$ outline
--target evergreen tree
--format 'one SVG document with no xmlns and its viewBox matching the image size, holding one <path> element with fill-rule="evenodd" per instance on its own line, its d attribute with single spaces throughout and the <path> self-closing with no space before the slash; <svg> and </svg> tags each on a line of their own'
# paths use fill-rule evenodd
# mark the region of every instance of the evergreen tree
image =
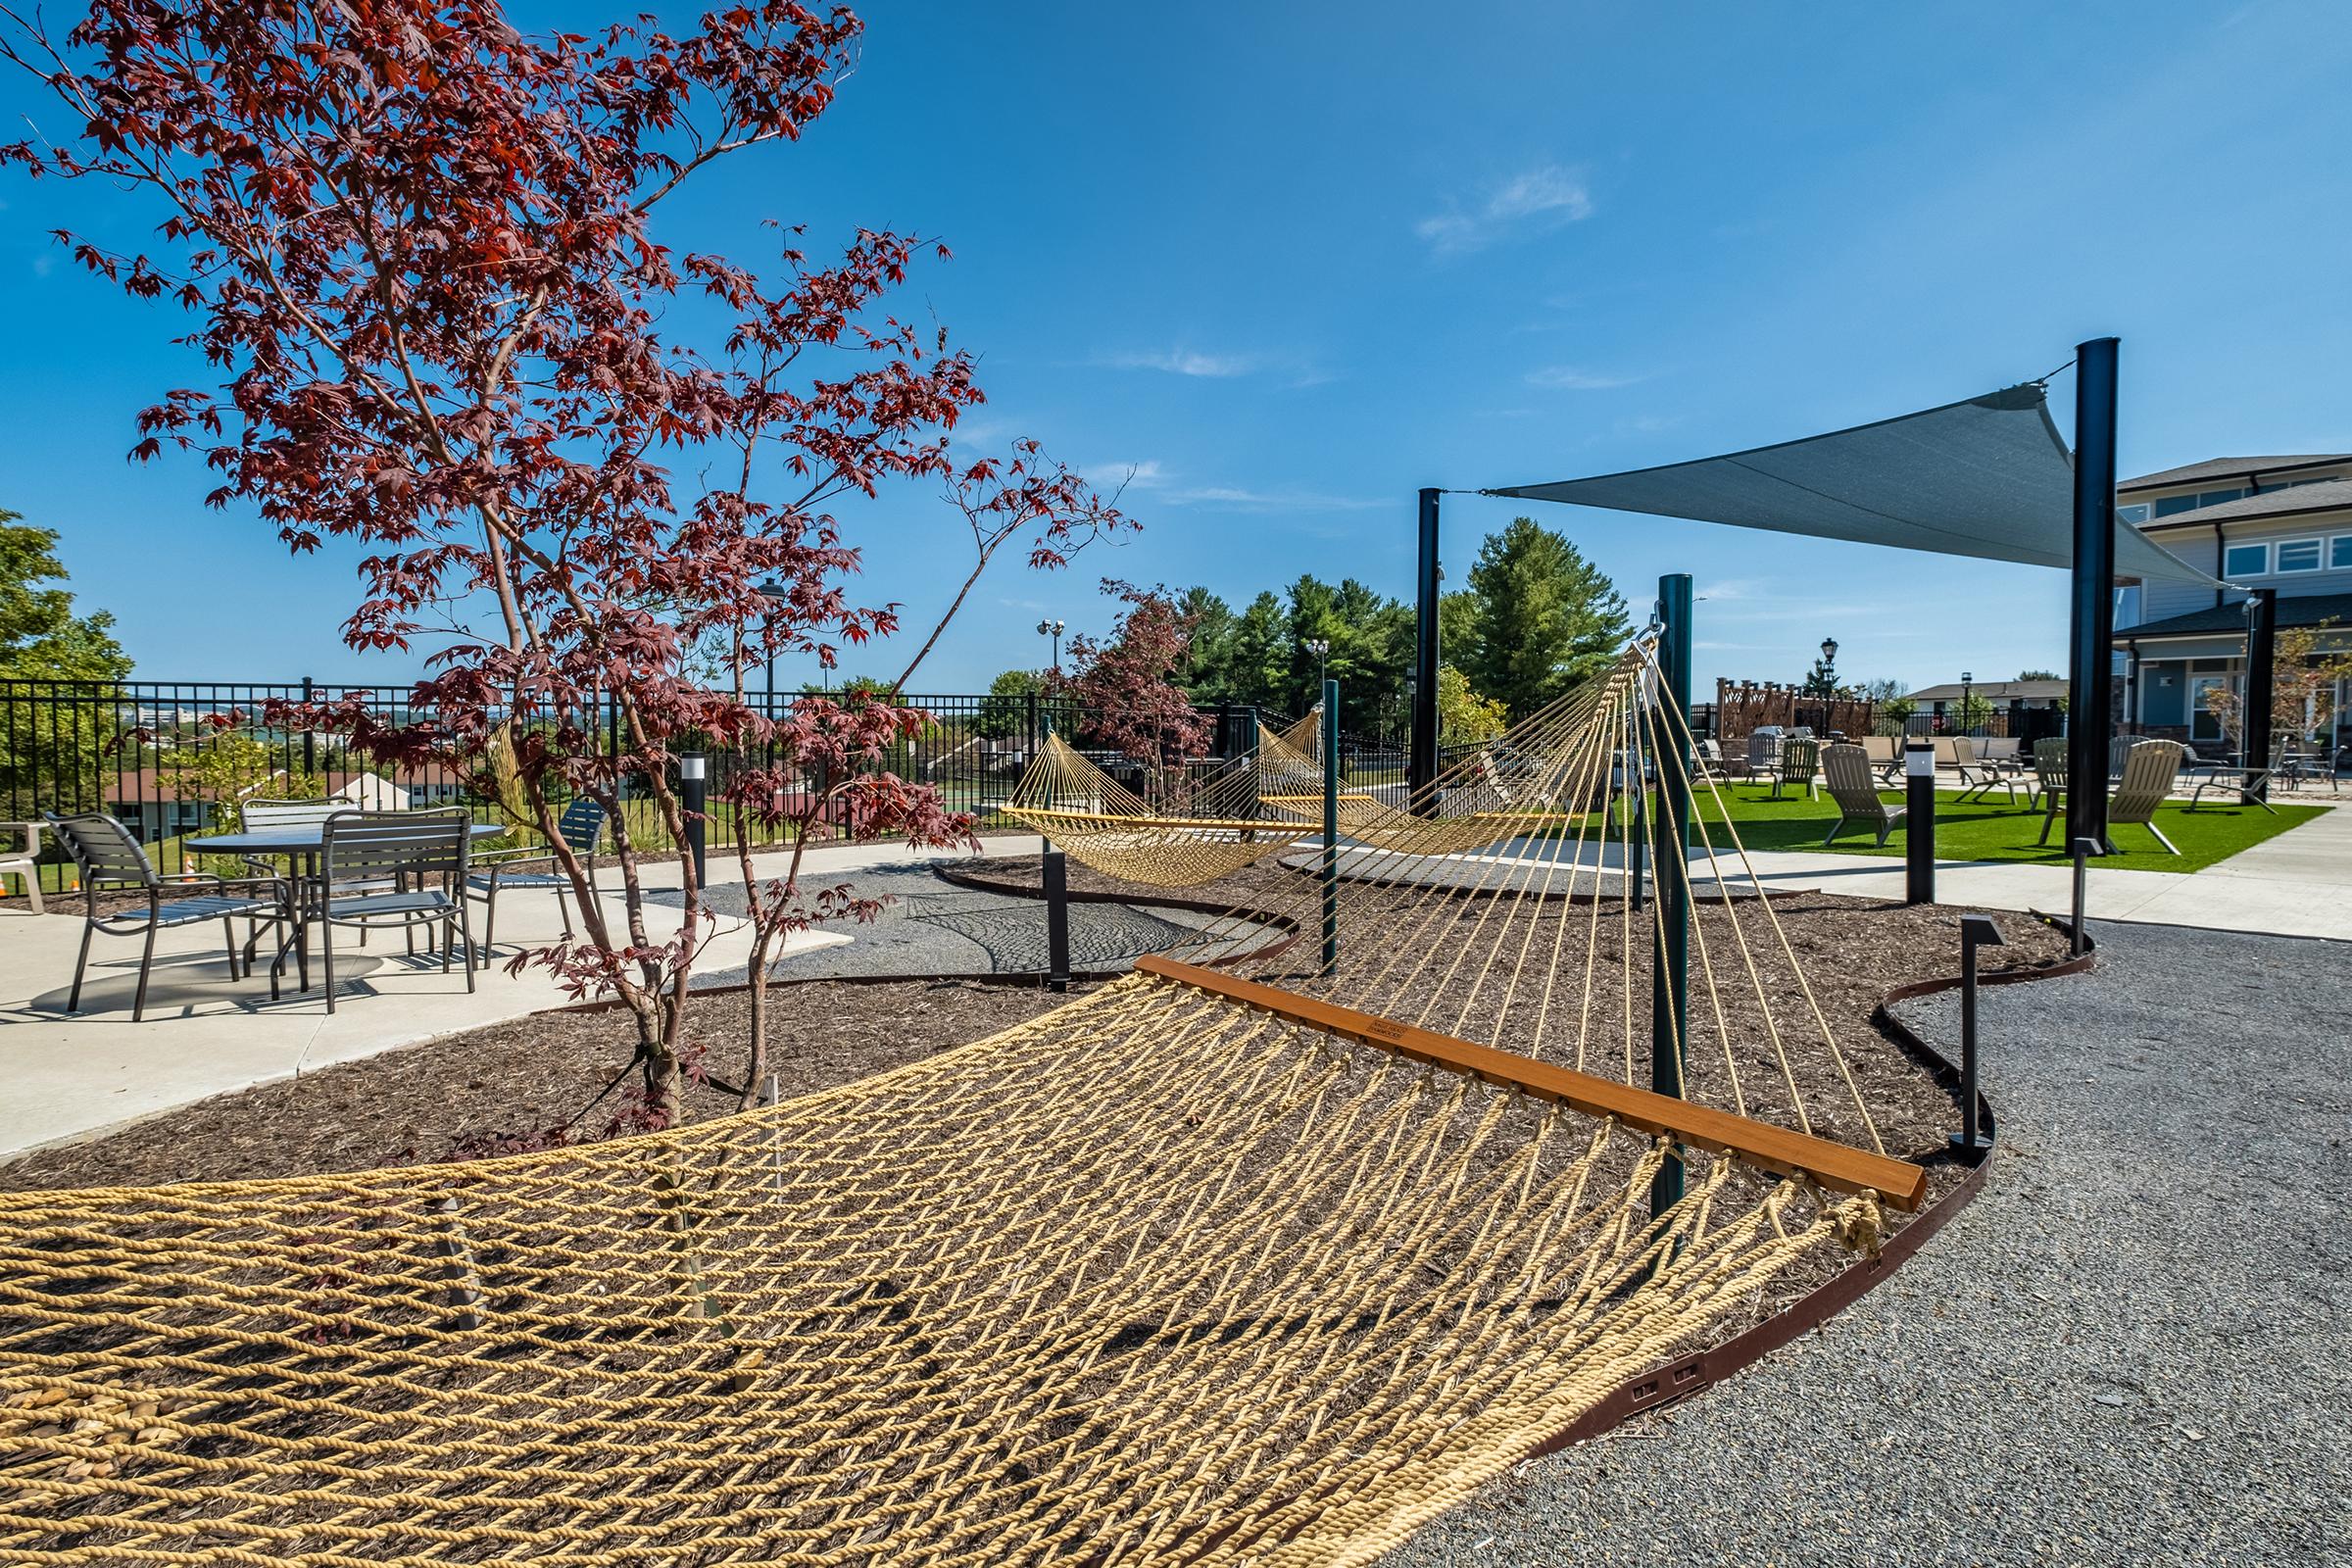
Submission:
<svg viewBox="0 0 2352 1568">
<path fill-rule="evenodd" d="M 1624 603 L 1610 581 L 1562 535 L 1522 516 L 1485 542 L 1467 579 L 1476 604 L 1459 664 L 1473 689 L 1503 704 L 1515 719 L 1535 711 L 1576 684 L 1606 669 L 1631 633 Z"/>
</svg>

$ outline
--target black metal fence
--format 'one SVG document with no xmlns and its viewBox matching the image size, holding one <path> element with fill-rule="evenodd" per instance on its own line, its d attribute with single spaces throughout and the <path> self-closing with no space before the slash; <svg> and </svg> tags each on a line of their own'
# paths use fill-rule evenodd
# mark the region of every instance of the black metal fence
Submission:
<svg viewBox="0 0 2352 1568">
<path fill-rule="evenodd" d="M 33 821 L 43 811 L 108 810 L 146 842 L 166 873 L 192 868 L 184 840 L 222 829 L 237 798 L 335 796 L 371 808 L 466 808 L 482 821 L 498 820 L 498 808 L 442 765 L 394 769 L 353 754 L 339 735 L 265 725 L 260 716 L 269 702 L 356 699 L 384 723 L 410 722 L 410 688 L 319 682 L 57 681 L 0 680 L 0 821 Z M 918 734 L 890 748 L 878 767 L 939 789 L 949 808 L 987 817 L 1008 796 L 1050 729 L 1148 799 L 1181 776 L 1088 741 L 1098 715 L 1073 702 L 1044 696 L 910 695 L 901 701 L 928 715 Z M 1256 710 L 1228 704 L 1195 709 L 1209 723 L 1209 763 L 1247 751 L 1255 741 Z M 643 846 L 660 849 L 668 841 L 644 787 L 622 780 L 622 800 L 647 800 L 645 811 L 628 811 L 632 835 Z M 717 801 L 734 772 L 761 759 L 716 752 L 709 758 L 712 796 Z M 733 843 L 734 828 L 723 811 L 713 811 L 709 842 Z M 598 719 L 611 751 L 618 751 L 616 726 L 609 710 Z M 70 868 L 45 862 L 45 882 L 63 886 Z M 802 694 L 778 692 L 772 699 L 780 714 Z M 1172 761 L 1185 750 L 1171 739 L 1162 752 Z M 1367 746 L 1364 763 L 1377 766 L 1385 755 Z M 55 845 L 44 843 L 44 862 L 59 859 Z"/>
</svg>

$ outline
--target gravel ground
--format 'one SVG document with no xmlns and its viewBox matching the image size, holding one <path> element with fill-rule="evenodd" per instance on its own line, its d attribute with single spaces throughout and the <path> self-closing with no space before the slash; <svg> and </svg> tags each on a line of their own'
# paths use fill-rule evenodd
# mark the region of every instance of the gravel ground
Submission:
<svg viewBox="0 0 2352 1568">
<path fill-rule="evenodd" d="M 890 900 L 871 924 L 830 924 L 820 929 L 847 933 L 853 941 L 795 954 L 770 965 L 776 979 L 1041 973 L 1047 968 L 1046 906 L 1041 900 L 962 888 L 942 880 L 925 864 L 869 869 L 840 879 L 856 897 Z M 1219 917 L 1142 905 L 1073 903 L 1070 907 L 1071 963 L 1079 972 L 1124 970 L 1141 955 L 1165 951 Z M 696 976 L 698 986 L 716 987 L 743 983 L 746 969 L 739 965 Z M 710 890 L 710 902 L 724 914 L 742 909 L 742 889 L 723 885 Z"/>
<path fill-rule="evenodd" d="M 1508 1564 L 2304 1564 L 2352 1562 L 2352 1459 L 2341 1440 L 2352 1377 L 2352 950 L 2337 944 L 2141 925 L 2099 924 L 2102 964 L 2094 973 L 1984 993 L 1986 1089 L 2003 1120 L 1991 1186 L 1912 1262 L 1821 1332 L 1681 1407 L 1567 1452 L 1527 1464 L 1384 1560 L 1386 1568 Z M 1956 1054 L 1957 1001 L 1946 994 L 1902 1009 L 1922 1037 Z"/>
</svg>

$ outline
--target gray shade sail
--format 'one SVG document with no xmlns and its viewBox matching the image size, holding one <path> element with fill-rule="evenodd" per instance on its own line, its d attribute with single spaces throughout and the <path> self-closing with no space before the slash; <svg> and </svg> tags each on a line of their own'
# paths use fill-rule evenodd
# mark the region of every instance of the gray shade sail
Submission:
<svg viewBox="0 0 2352 1568">
<path fill-rule="evenodd" d="M 1854 428 L 1716 457 L 1600 476 L 1487 490 L 1481 494 L 1556 502 L 2068 569 L 2073 560 L 2072 459 L 2048 414 L 2043 386 L 2030 383 L 1977 398 Z M 2116 575 L 2220 586 L 2220 581 L 2149 541 L 2137 528 L 2116 524 Z"/>
</svg>

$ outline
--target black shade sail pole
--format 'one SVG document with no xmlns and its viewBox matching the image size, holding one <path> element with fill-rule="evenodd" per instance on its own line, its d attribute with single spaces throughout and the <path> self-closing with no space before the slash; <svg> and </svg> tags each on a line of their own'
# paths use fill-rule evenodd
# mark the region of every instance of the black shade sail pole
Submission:
<svg viewBox="0 0 2352 1568">
<path fill-rule="evenodd" d="M 2243 781 L 2240 804 L 2250 805 L 2265 804 L 2270 790 L 2269 770 L 2273 741 L 2277 647 L 2276 589 L 2255 589 L 2248 604 L 2247 669 L 2241 717 Z"/>
<path fill-rule="evenodd" d="M 1439 611 L 1441 592 L 1439 554 L 1440 489 L 1426 487 L 1419 491 L 1416 652 L 1407 776 L 1410 809 L 1426 815 L 1436 815 L 1435 782 L 1438 772 L 1438 693 L 1440 659 Z"/>
<path fill-rule="evenodd" d="M 2107 847 L 2108 775 L 2113 695 L 2114 555 L 2118 364 L 2119 339 L 2108 337 L 2082 342 L 2077 351 L 2073 536 L 2070 706 L 2068 719 L 2067 842 L 2088 839 Z"/>
<path fill-rule="evenodd" d="M 1657 796 L 1651 840 L 1655 866 L 1657 939 L 1653 949 L 1652 1091 L 1682 1098 L 1687 1045 L 1690 914 L 1689 845 L 1691 811 L 1690 760 L 1684 732 L 1690 707 L 1692 577 L 1678 573 L 1660 577 L 1658 599 L 1661 629 L 1657 645 L 1661 683 L 1654 700 L 1669 711 L 1658 719 Z M 1682 1199 L 1686 1180 L 1682 1158 L 1669 1156 L 1652 1180 L 1651 1211 L 1654 1218 Z M 1640 775 L 1629 773 L 1628 790 L 1642 791 Z"/>
</svg>

